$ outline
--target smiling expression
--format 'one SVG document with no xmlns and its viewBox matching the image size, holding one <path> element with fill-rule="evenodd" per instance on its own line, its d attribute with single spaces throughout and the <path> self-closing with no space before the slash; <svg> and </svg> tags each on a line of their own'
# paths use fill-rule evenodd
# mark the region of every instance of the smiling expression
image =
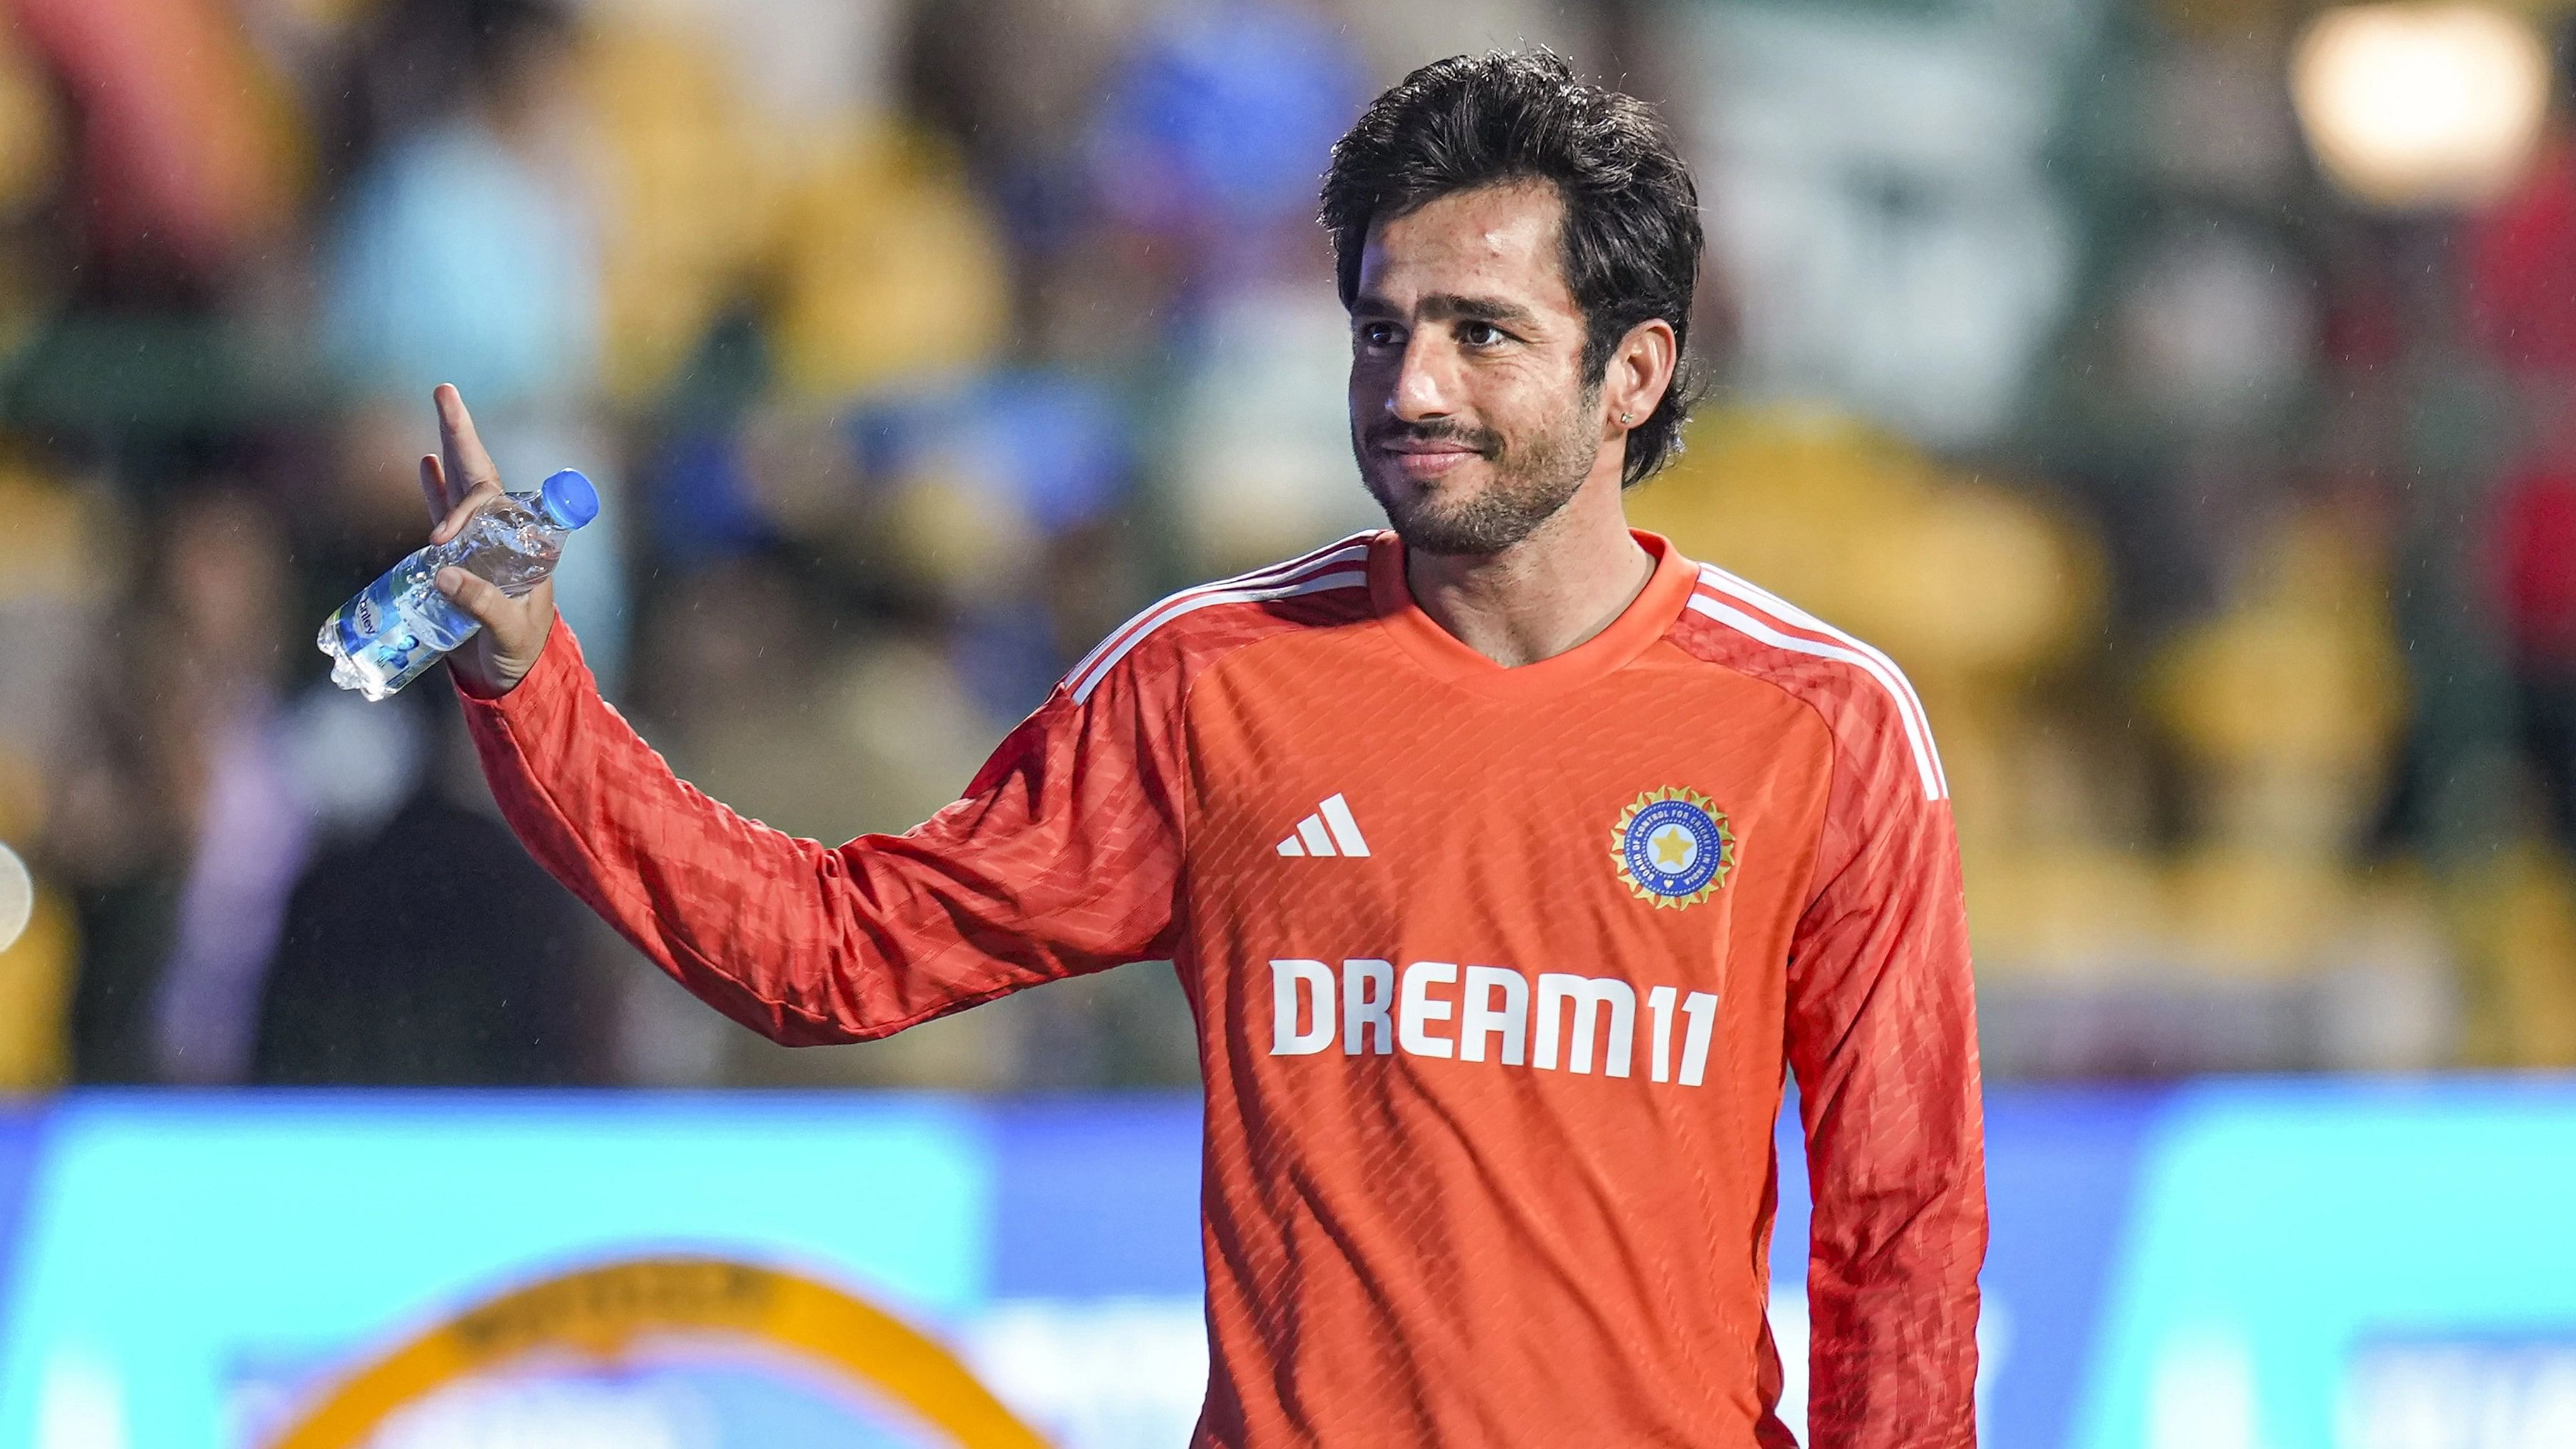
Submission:
<svg viewBox="0 0 2576 1449">
<path fill-rule="evenodd" d="M 1584 317 L 1565 280 L 1560 239 L 1563 205 L 1553 186 L 1511 182 L 1444 195 L 1373 228 L 1363 251 L 1351 313 L 1353 348 L 1349 393 L 1354 450 L 1363 478 L 1409 547 L 1434 554 L 1492 554 L 1509 548 L 1560 511 L 1597 467 L 1604 443 L 1599 388 L 1583 378 Z"/>
</svg>

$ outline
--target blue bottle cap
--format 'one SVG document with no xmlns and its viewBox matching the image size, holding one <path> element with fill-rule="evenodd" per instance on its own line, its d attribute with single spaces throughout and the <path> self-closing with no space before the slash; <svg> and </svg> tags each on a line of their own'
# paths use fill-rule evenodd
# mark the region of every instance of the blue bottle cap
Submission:
<svg viewBox="0 0 2576 1449">
<path fill-rule="evenodd" d="M 577 529 L 594 520 L 599 512 L 599 500 L 594 486 L 585 475 L 575 469 L 563 469 L 546 478 L 541 486 L 540 494 L 544 510 L 558 525 L 568 529 Z"/>
</svg>

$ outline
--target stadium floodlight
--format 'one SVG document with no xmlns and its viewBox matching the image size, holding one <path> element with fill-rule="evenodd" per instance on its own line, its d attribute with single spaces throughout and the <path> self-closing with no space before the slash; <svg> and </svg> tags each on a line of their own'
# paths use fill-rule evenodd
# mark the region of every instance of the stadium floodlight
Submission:
<svg viewBox="0 0 2576 1449">
<path fill-rule="evenodd" d="M 2292 49 L 2290 78 L 2294 104 L 2309 146 L 2332 182 L 2356 199 L 2378 206 L 2415 209 L 2459 206 L 2491 198 L 2518 178 L 2538 140 L 2548 105 L 2550 62 L 2546 47 L 2528 21 L 2483 5 L 2386 3 L 2327 9 L 2311 20 Z"/>
</svg>

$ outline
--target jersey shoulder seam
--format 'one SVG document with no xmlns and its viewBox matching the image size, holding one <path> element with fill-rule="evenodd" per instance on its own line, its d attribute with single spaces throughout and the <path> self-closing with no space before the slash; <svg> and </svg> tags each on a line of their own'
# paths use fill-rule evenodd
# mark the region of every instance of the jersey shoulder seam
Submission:
<svg viewBox="0 0 2576 1449">
<path fill-rule="evenodd" d="M 1145 608 L 1108 635 L 1065 676 L 1061 686 L 1076 703 L 1084 703 L 1130 654 L 1191 616 L 1207 611 L 1259 605 L 1348 589 L 1366 590 L 1370 534 L 1360 534 L 1279 564 L 1178 591 Z M 1291 619 L 1283 627 L 1303 627 Z"/>
<path fill-rule="evenodd" d="M 1882 651 L 1752 583 L 1712 565 L 1701 565 L 1682 623 L 1691 615 L 1774 653 L 1838 665 L 1861 677 L 1870 687 L 1857 698 L 1877 701 L 1897 726 L 1928 800 L 1948 797 L 1946 778 L 1921 700 L 1897 664 Z M 1694 658 L 1764 680 L 1815 707 L 1840 751 L 1863 743 L 1846 739 L 1829 714 L 1761 662 L 1708 658 L 1675 639 Z"/>
</svg>

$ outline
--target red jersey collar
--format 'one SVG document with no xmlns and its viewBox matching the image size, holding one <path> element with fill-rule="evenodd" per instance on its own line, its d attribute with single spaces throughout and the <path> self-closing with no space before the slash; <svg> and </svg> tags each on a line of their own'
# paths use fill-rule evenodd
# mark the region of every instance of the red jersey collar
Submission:
<svg viewBox="0 0 2576 1449">
<path fill-rule="evenodd" d="M 1403 543 L 1392 531 L 1380 531 L 1371 538 L 1368 565 L 1370 596 L 1379 622 L 1413 660 L 1442 680 L 1486 694 L 1501 696 L 1550 693 L 1595 681 L 1625 666 L 1667 633 L 1687 605 L 1699 569 L 1660 535 L 1632 529 L 1632 535 L 1655 561 L 1654 570 L 1641 592 L 1606 629 L 1568 651 L 1527 665 L 1506 668 L 1449 633 L 1418 606 L 1406 582 Z"/>
</svg>

